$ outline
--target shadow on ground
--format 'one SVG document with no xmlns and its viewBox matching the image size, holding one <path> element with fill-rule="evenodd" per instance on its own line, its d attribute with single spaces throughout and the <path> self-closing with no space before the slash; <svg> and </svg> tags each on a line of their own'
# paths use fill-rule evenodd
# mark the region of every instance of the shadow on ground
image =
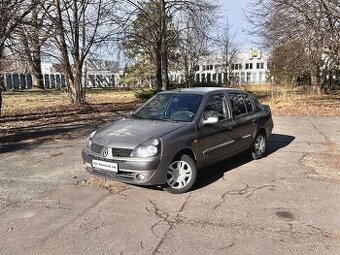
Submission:
<svg viewBox="0 0 340 255">
<path fill-rule="evenodd" d="M 33 129 L 28 131 L 10 135 L 6 136 L 0 138 L 0 153 L 5 153 L 12 152 L 23 149 L 33 149 L 45 142 L 60 138 L 67 139 L 71 139 L 76 138 L 82 136 L 86 136 L 91 130 L 96 128 L 96 126 L 82 125 L 69 125 L 67 126 L 63 126 L 47 128 L 43 128 Z"/>
<path fill-rule="evenodd" d="M 57 115 L 47 116 L 41 115 L 39 119 L 37 116 L 32 116 L 31 119 L 23 119 L 11 120 L 7 119 L 7 123 L 4 119 L 0 120 L 9 127 L 7 128 L 3 127 L 0 134 L 0 153 L 12 152 L 23 149 L 32 149 L 44 142 L 56 139 L 69 139 L 87 136 L 93 130 L 99 127 L 115 121 L 126 116 L 130 110 L 130 108 L 119 111 L 103 111 L 102 113 L 94 112 L 79 113 L 75 114 L 70 112 L 66 113 L 62 116 L 55 116 Z"/>
<path fill-rule="evenodd" d="M 202 188 L 211 184 L 223 177 L 224 173 L 230 171 L 248 163 L 253 160 L 251 157 L 249 152 L 245 152 L 235 156 L 221 162 L 204 168 L 199 171 L 198 179 L 196 184 L 193 189 L 194 190 Z M 295 137 L 287 135 L 279 134 L 272 134 L 269 138 L 267 146 L 267 156 L 289 145 L 295 138 Z"/>
</svg>

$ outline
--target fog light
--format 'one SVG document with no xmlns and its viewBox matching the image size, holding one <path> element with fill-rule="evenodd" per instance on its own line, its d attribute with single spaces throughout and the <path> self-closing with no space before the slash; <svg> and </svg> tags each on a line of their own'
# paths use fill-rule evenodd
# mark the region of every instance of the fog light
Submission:
<svg viewBox="0 0 340 255">
<path fill-rule="evenodd" d="M 136 177 L 135 177 L 137 181 L 144 181 L 146 178 L 147 177 L 143 174 L 136 174 Z"/>
</svg>

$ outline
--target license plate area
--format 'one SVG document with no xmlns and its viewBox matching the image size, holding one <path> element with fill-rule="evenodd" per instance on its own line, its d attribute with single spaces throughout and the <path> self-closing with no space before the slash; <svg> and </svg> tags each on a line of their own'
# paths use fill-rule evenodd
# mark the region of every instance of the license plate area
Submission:
<svg viewBox="0 0 340 255">
<path fill-rule="evenodd" d="M 93 159 L 92 162 L 92 167 L 96 169 L 103 170 L 110 172 L 117 173 L 118 171 L 118 165 L 117 163 L 109 162 Z"/>
</svg>

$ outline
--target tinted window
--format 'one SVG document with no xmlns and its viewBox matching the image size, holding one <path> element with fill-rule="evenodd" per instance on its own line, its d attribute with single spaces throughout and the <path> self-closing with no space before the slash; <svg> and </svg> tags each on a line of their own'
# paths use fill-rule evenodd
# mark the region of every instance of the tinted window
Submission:
<svg viewBox="0 0 340 255">
<path fill-rule="evenodd" d="M 232 93 L 230 94 L 229 94 L 231 101 L 234 115 L 237 116 L 242 114 L 249 113 L 254 111 L 254 105 L 252 100 L 250 96 L 246 94 L 238 93 Z"/>
<path fill-rule="evenodd" d="M 230 116 L 225 99 L 225 98 L 224 94 L 218 94 L 210 96 L 205 107 L 203 114 L 203 119 L 206 119 L 213 116 L 219 118 L 219 121 L 230 118 Z"/>
<path fill-rule="evenodd" d="M 244 101 L 244 94 L 235 93 L 231 93 L 229 94 L 230 98 L 232 107 L 232 109 L 234 116 L 242 115 L 243 114 L 247 113 L 247 109 L 246 105 Z"/>
<path fill-rule="evenodd" d="M 253 111 L 254 110 L 253 105 L 250 98 L 246 95 L 244 95 L 244 102 L 246 106 L 247 112 L 249 113 Z"/>
</svg>

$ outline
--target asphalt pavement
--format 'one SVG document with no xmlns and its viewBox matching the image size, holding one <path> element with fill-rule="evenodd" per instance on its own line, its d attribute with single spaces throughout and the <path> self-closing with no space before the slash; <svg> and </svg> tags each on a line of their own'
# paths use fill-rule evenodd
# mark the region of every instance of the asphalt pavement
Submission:
<svg viewBox="0 0 340 255">
<path fill-rule="evenodd" d="M 85 131 L 77 136 L 59 137 L 50 141 L 24 146 L 13 147 L 10 151 L 0 154 L 0 254 L 192 254 L 340 254 L 340 118 L 292 117 L 274 117 L 275 126 L 268 145 L 268 154 L 265 158 L 255 161 L 244 154 L 200 170 L 199 181 L 192 192 L 179 195 L 169 194 L 156 187 L 146 188 L 109 181 L 104 181 L 90 176 L 83 168 L 80 153 L 85 141 Z"/>
</svg>

